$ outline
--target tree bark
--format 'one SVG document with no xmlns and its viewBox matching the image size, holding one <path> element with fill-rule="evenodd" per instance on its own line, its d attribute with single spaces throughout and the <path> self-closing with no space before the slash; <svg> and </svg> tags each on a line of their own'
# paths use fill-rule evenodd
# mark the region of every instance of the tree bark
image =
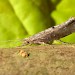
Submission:
<svg viewBox="0 0 75 75">
<path fill-rule="evenodd" d="M 39 45 L 41 46 L 28 46 L 24 48 L 4 48 L 0 49 L 0 75 L 75 75 L 75 45 L 47 45 L 43 46 Z M 22 53 L 24 52 L 20 53 L 22 51 L 23 51 L 29 55 L 27 56 L 23 56 Z"/>
</svg>

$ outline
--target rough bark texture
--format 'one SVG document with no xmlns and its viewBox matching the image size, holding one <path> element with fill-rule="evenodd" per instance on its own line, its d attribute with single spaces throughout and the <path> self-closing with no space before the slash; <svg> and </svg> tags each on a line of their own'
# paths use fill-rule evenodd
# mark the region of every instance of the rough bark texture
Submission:
<svg viewBox="0 0 75 75">
<path fill-rule="evenodd" d="M 12 48 L 0 49 L 0 75 L 75 75 L 75 45 L 49 45 L 43 46 L 39 45 L 41 46 L 28 46 L 24 48 Z M 20 53 L 21 50 L 23 50 L 29 54 L 29 56 L 27 57 L 23 57 Z"/>
</svg>

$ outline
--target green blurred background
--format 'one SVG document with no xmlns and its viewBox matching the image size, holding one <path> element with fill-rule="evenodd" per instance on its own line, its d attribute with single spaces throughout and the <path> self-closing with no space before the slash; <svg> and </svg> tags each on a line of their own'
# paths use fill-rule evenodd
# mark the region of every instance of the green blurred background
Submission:
<svg viewBox="0 0 75 75">
<path fill-rule="evenodd" d="M 17 40 L 22 39 L 29 36 L 33 35 L 45 29 L 55 25 L 60 24 L 65 21 L 69 18 L 75 16 L 75 0 L 0 0 L 0 47 L 6 47 L 10 45 L 10 46 L 12 45 L 8 42 L 12 42 L 7 40 L 14 40 L 12 44 L 14 43 L 15 45 L 19 44 L 17 42 Z M 75 33 L 74 33 L 70 35 L 61 39 L 62 41 L 71 43 L 75 43 Z"/>
</svg>

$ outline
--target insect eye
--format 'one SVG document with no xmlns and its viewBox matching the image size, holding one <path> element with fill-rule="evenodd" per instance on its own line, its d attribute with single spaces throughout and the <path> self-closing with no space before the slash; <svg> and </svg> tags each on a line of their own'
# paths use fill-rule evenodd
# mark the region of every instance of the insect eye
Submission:
<svg viewBox="0 0 75 75">
<path fill-rule="evenodd" d="M 56 28 L 54 26 L 51 28 Z"/>
<path fill-rule="evenodd" d="M 26 42 L 29 43 L 29 41 Z"/>
</svg>

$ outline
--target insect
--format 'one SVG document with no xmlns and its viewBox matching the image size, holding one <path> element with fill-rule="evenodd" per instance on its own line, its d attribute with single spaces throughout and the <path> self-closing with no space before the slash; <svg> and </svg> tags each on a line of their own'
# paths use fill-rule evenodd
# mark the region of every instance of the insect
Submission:
<svg viewBox="0 0 75 75">
<path fill-rule="evenodd" d="M 74 32 L 75 32 L 75 18 L 73 17 L 71 18 L 65 22 L 59 25 L 55 26 L 52 27 L 38 33 L 34 35 L 29 37 L 30 38 L 25 39 L 27 38 L 23 39 L 23 43 L 24 41 L 23 45 L 28 44 L 45 44 L 43 43 L 49 44 L 49 42 L 51 42 L 55 40 L 57 40 L 70 34 Z"/>
<path fill-rule="evenodd" d="M 16 42 L 22 42 L 23 43 L 20 47 L 24 46 L 28 44 L 49 44 L 53 42 L 55 40 L 59 40 L 59 39 L 64 37 L 74 32 L 75 32 L 75 18 L 73 17 L 70 18 L 70 19 L 63 23 L 59 25 L 55 26 L 49 28 L 34 35 L 24 39 L 16 40 Z M 15 42 L 13 40 L 9 40 L 7 42 Z M 16 43 L 14 43 L 14 44 L 15 44 Z M 18 47 L 19 47 L 19 46 L 18 45 Z"/>
</svg>

